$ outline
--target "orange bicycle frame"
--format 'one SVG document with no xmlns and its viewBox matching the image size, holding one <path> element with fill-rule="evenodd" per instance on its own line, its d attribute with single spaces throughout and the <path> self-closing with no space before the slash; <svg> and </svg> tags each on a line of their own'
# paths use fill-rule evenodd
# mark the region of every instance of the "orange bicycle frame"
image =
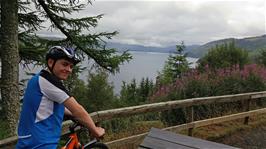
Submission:
<svg viewBox="0 0 266 149">
<path fill-rule="evenodd" d="M 70 140 L 69 138 L 69 140 L 64 147 L 60 148 L 63 149 L 84 149 L 82 145 L 81 147 L 80 141 L 79 143 L 78 137 L 76 133 L 73 133 L 69 135 Z"/>
</svg>

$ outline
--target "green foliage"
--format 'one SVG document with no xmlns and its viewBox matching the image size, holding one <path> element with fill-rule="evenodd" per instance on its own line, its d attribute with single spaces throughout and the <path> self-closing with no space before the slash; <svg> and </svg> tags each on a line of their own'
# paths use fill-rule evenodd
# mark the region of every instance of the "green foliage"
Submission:
<svg viewBox="0 0 266 149">
<path fill-rule="evenodd" d="M 73 73 L 69 79 L 65 82 L 64 82 L 67 87 L 70 91 L 73 96 L 77 99 L 79 103 L 83 105 L 87 111 L 92 112 L 108 109 L 116 108 L 124 106 L 129 106 L 142 104 L 148 101 L 148 97 L 152 94 L 154 85 L 152 81 L 147 78 L 142 78 L 140 84 L 137 84 L 133 78 L 132 82 L 127 84 L 126 85 L 125 81 L 121 91 L 121 97 L 119 98 L 114 95 L 113 89 L 113 85 L 108 82 L 108 73 L 102 69 L 98 68 L 93 72 L 90 72 L 88 78 L 88 84 L 86 85 L 82 80 L 78 79 L 78 75 L 80 68 L 79 69 L 75 67 Z M 107 130 L 113 133 L 117 133 L 122 129 L 128 129 L 132 124 L 132 122 L 139 121 L 154 120 L 158 120 L 159 117 L 158 114 L 148 113 L 144 115 L 130 117 L 126 119 L 122 118 L 112 120 L 101 123 Z"/>
<path fill-rule="evenodd" d="M 108 109 L 113 107 L 114 102 L 116 99 L 115 94 L 114 96 L 113 88 L 114 88 L 112 84 L 109 84 L 108 79 L 108 74 L 103 70 L 99 69 L 97 72 L 93 73 L 89 73 L 88 80 L 87 91 L 87 95 L 86 93 L 87 100 L 86 100 L 88 103 L 86 107 L 89 111 L 98 111 Z"/>
<path fill-rule="evenodd" d="M 120 105 L 118 98 L 114 95 L 114 91 L 113 90 L 114 88 L 112 84 L 108 82 L 108 73 L 104 70 L 100 68 L 97 68 L 94 72 L 90 72 L 88 76 L 88 82 L 87 84 L 82 80 L 78 78 L 78 74 L 85 68 L 77 68 L 80 66 L 75 66 L 71 76 L 64 82 L 64 84 L 70 92 L 70 94 L 74 96 L 79 103 L 89 112 L 93 112 L 107 109 L 112 108 L 119 107 Z"/>
<path fill-rule="evenodd" d="M 74 82 L 75 82 L 71 88 L 70 92 L 81 105 L 83 105 L 86 110 L 90 110 L 86 108 L 89 107 L 86 105 L 90 105 L 90 102 L 88 102 L 88 97 L 86 96 L 87 94 L 87 87 L 84 81 L 79 79 L 75 79 Z"/>
<path fill-rule="evenodd" d="M 171 110 L 164 111 L 161 113 L 161 117 L 160 117 L 162 122 L 166 125 L 169 126 L 173 126 L 179 124 L 185 123 L 186 121 L 186 117 L 184 109 L 175 109 Z"/>
<path fill-rule="evenodd" d="M 151 97 L 154 102 L 161 101 L 186 99 L 200 97 L 204 97 L 235 94 L 250 92 L 264 91 L 266 88 L 266 76 L 265 78 L 266 71 L 265 67 L 262 67 L 258 65 L 251 64 L 249 65 L 245 65 L 241 70 L 240 68 L 231 70 L 231 67 L 224 69 L 218 69 L 214 72 L 210 70 L 205 69 L 205 71 L 200 73 L 196 70 L 192 71 L 185 76 L 177 80 L 172 84 L 163 86 Z M 237 110 L 241 110 L 242 106 L 238 103 L 231 103 L 229 104 L 218 105 L 214 104 L 202 106 L 195 106 L 195 119 L 199 119 L 211 117 L 216 115 L 220 116 L 222 113 Z M 186 112 L 182 109 L 176 109 L 168 111 L 162 113 L 162 120 L 169 125 L 178 124 L 185 122 L 186 118 Z M 262 105 L 264 103 L 258 103 Z"/>
<path fill-rule="evenodd" d="M 139 100 L 138 102 L 143 103 L 147 101 L 147 96 L 148 98 L 153 91 L 153 88 L 154 86 L 152 81 L 147 78 L 146 79 L 142 78 L 140 83 L 138 91 L 138 93 L 139 97 L 140 95 Z"/>
<path fill-rule="evenodd" d="M 122 130 L 124 129 L 128 129 L 132 124 L 132 123 L 134 120 L 134 118 L 130 117 L 126 117 L 128 118 L 119 118 L 108 121 L 105 121 L 102 123 L 101 124 L 104 128 L 113 133 L 117 133 Z"/>
<path fill-rule="evenodd" d="M 262 91 L 266 89 L 266 86 L 264 78 L 263 79 L 260 75 L 259 77 L 256 73 L 253 73 L 251 72 L 248 78 L 246 78 L 243 82 L 243 91 L 246 92 L 255 92 Z"/>
<path fill-rule="evenodd" d="M 130 82 L 132 83 L 126 84 L 127 83 L 123 81 L 122 90 L 121 88 L 120 94 L 120 98 L 125 104 L 126 105 L 134 105 L 136 104 L 138 99 L 137 98 L 137 87 L 136 80 L 134 79 Z"/>
<path fill-rule="evenodd" d="M 266 48 L 264 49 L 259 50 L 259 54 L 257 55 L 255 60 L 257 61 L 255 62 L 264 66 L 266 66 Z"/>
<path fill-rule="evenodd" d="M 131 83 L 126 84 L 128 83 L 123 82 L 122 88 L 120 92 L 120 99 L 122 103 L 123 101 L 123 105 L 128 106 L 144 104 L 144 103 L 148 102 L 148 97 L 153 93 L 154 87 L 152 80 L 149 80 L 147 77 L 146 79 L 142 78 L 140 83 L 138 86 L 135 79 L 132 80 Z"/>
<path fill-rule="evenodd" d="M 183 42 L 182 41 L 181 45 L 176 45 L 176 49 L 175 53 L 169 55 L 169 56 L 166 62 L 165 63 L 164 67 L 161 73 L 159 73 L 159 80 L 161 84 L 166 84 L 171 83 L 175 81 L 175 79 L 180 78 L 182 74 L 183 73 L 189 70 L 189 63 L 186 58 L 187 57 L 186 54 L 183 53 L 185 48 L 185 46 Z"/>
<path fill-rule="evenodd" d="M 84 102 L 85 104 L 88 99 L 86 96 L 87 92 L 87 87 L 84 81 L 79 79 L 78 79 L 76 80 L 75 81 L 75 85 L 72 87 L 71 94 L 72 95 L 76 98 L 74 99 L 77 99 L 79 103 L 82 103 L 80 104 L 85 105 Z"/>
<path fill-rule="evenodd" d="M 233 69 L 240 67 L 238 68 L 243 68 L 244 65 L 248 63 L 248 52 L 242 49 L 236 47 L 234 42 L 229 42 L 231 43 L 226 43 L 222 45 L 218 45 L 214 48 L 210 49 L 208 53 L 202 58 L 199 61 L 199 69 L 204 70 L 204 69 L 206 66 L 210 68 L 211 70 L 215 70 L 221 68 L 226 68 L 230 67 Z"/>
</svg>

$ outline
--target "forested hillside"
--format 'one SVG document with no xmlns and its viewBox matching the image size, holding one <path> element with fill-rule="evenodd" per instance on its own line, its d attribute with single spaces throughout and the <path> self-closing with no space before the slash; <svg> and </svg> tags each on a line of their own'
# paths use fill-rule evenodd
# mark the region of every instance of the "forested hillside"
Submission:
<svg viewBox="0 0 266 149">
<path fill-rule="evenodd" d="M 186 42 L 185 45 L 185 52 L 189 55 L 187 56 L 192 57 L 199 58 L 203 56 L 207 53 L 209 49 L 221 44 L 228 43 L 234 40 L 235 42 L 236 47 L 240 48 L 245 49 L 249 52 L 253 53 L 254 52 L 256 53 L 258 50 L 266 48 L 266 35 L 262 35 L 262 36 L 251 37 L 239 39 L 235 38 L 230 38 L 213 41 L 211 41 L 205 44 L 201 45 L 186 45 Z M 128 50 L 133 51 L 153 52 L 161 52 L 166 53 L 175 51 L 175 45 L 171 45 L 164 47 L 160 47 L 146 46 L 129 44 L 114 43 L 110 42 L 106 45 L 111 48 L 116 48 L 120 51 Z"/>
<path fill-rule="evenodd" d="M 237 48 L 238 47 L 244 49 L 251 53 L 256 52 L 261 49 L 265 49 L 266 47 L 266 35 L 261 35 L 263 36 L 259 36 L 246 38 L 241 39 L 231 38 L 219 40 L 209 42 L 196 48 L 191 49 L 187 49 L 188 55 L 192 57 L 197 57 L 199 58 L 203 56 L 207 53 L 209 49 L 213 48 L 217 45 L 222 45 L 220 44 L 228 43 L 234 41 Z"/>
</svg>

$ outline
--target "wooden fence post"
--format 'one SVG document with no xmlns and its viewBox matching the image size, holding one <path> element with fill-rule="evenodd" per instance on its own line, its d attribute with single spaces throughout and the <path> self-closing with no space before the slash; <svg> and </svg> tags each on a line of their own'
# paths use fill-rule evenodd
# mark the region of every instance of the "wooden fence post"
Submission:
<svg viewBox="0 0 266 149">
<path fill-rule="evenodd" d="M 251 100 L 249 99 L 247 100 L 245 100 L 244 103 L 245 103 L 244 108 L 245 112 L 249 111 L 250 110 L 250 106 Z M 248 116 L 244 118 L 244 124 L 248 125 L 249 120 L 249 116 Z"/>
<path fill-rule="evenodd" d="M 190 106 L 186 108 L 187 110 L 187 123 L 190 123 L 194 121 L 194 110 L 193 106 Z M 188 130 L 188 134 L 189 136 L 193 136 L 193 128 L 189 128 Z"/>
</svg>

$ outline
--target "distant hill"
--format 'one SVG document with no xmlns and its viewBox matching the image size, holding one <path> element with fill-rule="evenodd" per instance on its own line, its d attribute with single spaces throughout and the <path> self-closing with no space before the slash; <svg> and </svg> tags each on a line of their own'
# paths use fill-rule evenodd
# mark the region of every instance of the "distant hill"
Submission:
<svg viewBox="0 0 266 149">
<path fill-rule="evenodd" d="M 205 55 L 208 51 L 208 50 L 217 45 L 219 45 L 230 42 L 234 40 L 237 47 L 244 49 L 245 49 L 250 52 L 252 52 L 256 51 L 260 49 L 266 48 L 266 35 L 261 35 L 263 36 L 250 37 L 241 39 L 231 38 L 223 39 L 209 42 L 205 44 L 201 45 L 186 45 L 186 47 L 185 52 L 189 55 L 187 56 L 192 57 L 199 58 Z M 119 51 L 123 51 L 127 50 L 134 51 L 153 52 L 160 52 L 167 53 L 174 52 L 175 50 L 175 45 L 164 47 L 156 47 L 137 45 L 130 44 L 126 44 L 114 43 L 110 42 L 106 44 L 108 48 L 115 48 Z"/>
<path fill-rule="evenodd" d="M 107 44 L 107 48 L 115 48 L 119 51 L 123 51 L 127 50 L 132 51 L 151 52 L 152 52 L 169 53 L 174 52 L 176 48 L 176 46 L 174 45 L 169 46 L 165 47 L 158 47 L 146 46 L 130 44 L 125 44 L 109 42 Z M 186 49 L 191 50 L 196 49 L 194 48 L 199 47 L 199 45 L 190 45 L 186 46 Z"/>
<path fill-rule="evenodd" d="M 212 41 L 202 45 L 186 45 L 185 52 L 189 55 L 187 56 L 192 57 L 199 58 L 205 55 L 208 51 L 208 50 L 217 45 L 219 45 L 230 42 L 234 40 L 235 41 L 235 45 L 240 48 L 245 49 L 250 52 L 253 53 L 257 52 L 259 49 L 263 49 L 266 48 L 266 33 L 265 35 L 253 37 L 243 38 L 242 39 L 230 38 Z M 125 44 L 110 42 L 107 43 L 107 48 L 114 48 L 121 52 L 126 50 L 133 51 L 151 52 L 170 53 L 174 52 L 176 47 L 175 45 L 171 45 L 164 47 L 158 47 L 146 46 L 130 44 Z M 54 40 L 58 40 L 61 38 L 51 37 L 42 37 Z"/>
<path fill-rule="evenodd" d="M 188 55 L 190 55 L 192 57 L 201 57 L 205 55 L 208 51 L 208 50 L 217 45 L 222 45 L 220 44 L 228 43 L 234 41 L 235 41 L 236 48 L 237 47 L 247 50 L 249 52 L 255 52 L 259 50 L 259 49 L 263 49 L 266 48 L 266 35 L 261 35 L 263 36 L 250 37 L 241 39 L 231 38 L 219 40 L 209 42 L 194 49 L 188 50 Z"/>
</svg>

